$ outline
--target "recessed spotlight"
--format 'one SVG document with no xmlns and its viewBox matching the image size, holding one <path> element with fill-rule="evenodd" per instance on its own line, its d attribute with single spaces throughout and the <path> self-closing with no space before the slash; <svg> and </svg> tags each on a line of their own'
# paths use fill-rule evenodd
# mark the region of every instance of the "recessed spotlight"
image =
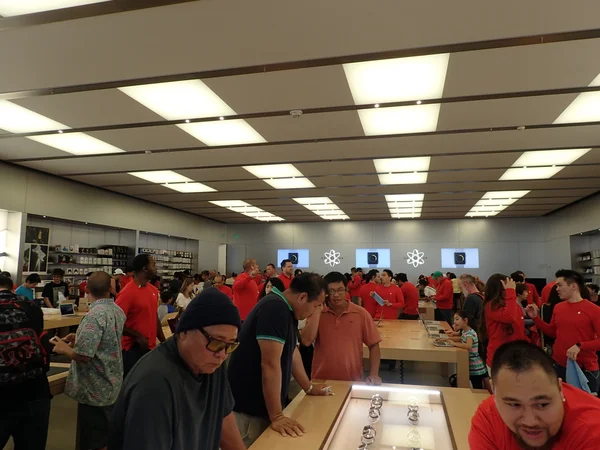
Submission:
<svg viewBox="0 0 600 450">
<path fill-rule="evenodd" d="M 527 166 L 523 166 L 523 169 L 527 169 Z"/>
<path fill-rule="evenodd" d="M 221 116 L 220 115 L 219 120 L 223 121 L 221 120 L 224 120 L 224 118 L 225 117 Z"/>
<path fill-rule="evenodd" d="M 421 99 L 420 101 L 419 99 L 416 103 L 417 105 L 421 105 L 422 103 Z"/>
<path fill-rule="evenodd" d="M 85 222 L 86 226 L 88 223 L 89 222 Z"/>
<path fill-rule="evenodd" d="M 63 130 L 58 130 L 58 133 L 61 134 L 63 133 Z"/>
<path fill-rule="evenodd" d="M 378 103 L 374 105 L 375 108 L 379 108 L 380 106 Z"/>
<path fill-rule="evenodd" d="M 526 129 L 526 127 L 524 126 L 518 126 L 517 129 L 518 131 L 522 131 Z"/>
<path fill-rule="evenodd" d="M 557 167 L 555 166 L 557 165 L 552 165 L 553 168 Z"/>
<path fill-rule="evenodd" d="M 47 218 L 46 217 L 44 214 L 43 218 Z"/>
<path fill-rule="evenodd" d="M 191 120 L 187 119 L 186 118 L 185 123 L 190 123 L 190 121 Z"/>
</svg>

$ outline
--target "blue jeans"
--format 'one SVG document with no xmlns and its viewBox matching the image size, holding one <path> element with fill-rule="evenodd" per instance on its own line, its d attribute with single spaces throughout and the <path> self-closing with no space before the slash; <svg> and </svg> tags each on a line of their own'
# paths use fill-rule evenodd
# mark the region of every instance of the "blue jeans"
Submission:
<svg viewBox="0 0 600 450">
<path fill-rule="evenodd" d="M 581 368 L 588 381 L 588 386 L 592 394 L 593 395 L 597 395 L 600 383 L 599 376 L 600 372 L 599 370 L 591 371 Z M 556 371 L 558 375 L 562 380 L 566 382 L 566 368 L 560 365 L 555 362 L 554 365 Z"/>
</svg>

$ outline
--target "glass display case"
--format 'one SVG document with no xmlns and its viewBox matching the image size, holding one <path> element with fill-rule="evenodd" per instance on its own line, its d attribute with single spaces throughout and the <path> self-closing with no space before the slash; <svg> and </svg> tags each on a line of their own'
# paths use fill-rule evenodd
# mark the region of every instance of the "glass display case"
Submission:
<svg viewBox="0 0 600 450">
<path fill-rule="evenodd" d="M 353 385 L 348 397 L 324 446 L 324 450 L 347 450 L 351 449 L 366 450 L 403 450 L 408 449 L 437 450 L 457 450 L 450 428 L 442 393 L 435 390 L 386 386 Z"/>
</svg>

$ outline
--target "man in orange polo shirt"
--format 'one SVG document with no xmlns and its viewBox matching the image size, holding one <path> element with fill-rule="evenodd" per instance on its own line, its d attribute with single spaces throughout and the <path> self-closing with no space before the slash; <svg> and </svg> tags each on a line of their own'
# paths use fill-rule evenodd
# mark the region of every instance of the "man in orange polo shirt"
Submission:
<svg viewBox="0 0 600 450">
<path fill-rule="evenodd" d="M 291 282 L 293 278 L 293 265 L 291 259 L 285 259 L 281 261 L 281 269 L 282 273 L 278 277 L 283 283 L 286 290 L 289 289 Z"/>
<path fill-rule="evenodd" d="M 328 285 L 328 294 L 326 306 L 315 311 L 307 320 L 306 324 L 301 333 L 301 340 L 304 345 L 310 345 L 315 342 L 311 379 L 328 380 L 363 381 L 363 344 L 369 348 L 370 369 L 366 381 L 372 384 L 382 384 L 379 376 L 380 356 L 379 344 L 382 339 L 369 313 L 363 308 L 347 300 L 346 295 L 346 285 L 347 281 L 344 275 L 338 272 L 331 272 L 324 277 Z"/>
</svg>

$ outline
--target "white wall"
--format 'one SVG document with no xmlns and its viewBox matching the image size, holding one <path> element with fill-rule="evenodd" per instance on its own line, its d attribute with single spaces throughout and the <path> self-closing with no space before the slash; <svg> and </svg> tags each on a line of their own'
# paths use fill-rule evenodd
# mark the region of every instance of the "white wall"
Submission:
<svg viewBox="0 0 600 450">
<path fill-rule="evenodd" d="M 35 171 L 0 162 L 0 192 L 5 193 L 0 198 L 0 209 L 12 210 L 26 213 L 109 226 L 198 240 L 198 259 L 199 267 L 217 267 L 219 243 L 226 243 L 226 225 L 196 216 L 83 184 Z"/>
<path fill-rule="evenodd" d="M 404 271 L 413 279 L 421 273 L 429 273 L 441 269 L 441 248 L 479 247 L 480 269 L 447 269 L 458 274 L 468 272 L 485 278 L 496 272 L 510 273 L 518 269 L 523 270 L 530 278 L 545 277 L 546 273 L 544 231 L 544 219 L 471 219 L 462 220 L 385 221 L 379 222 L 328 222 L 295 224 L 289 223 L 238 225 L 232 224 L 228 225 L 228 271 L 240 271 L 243 257 L 255 257 L 262 267 L 271 262 L 277 264 L 277 248 L 306 248 L 310 250 L 310 269 L 322 273 L 332 270 L 322 259 L 324 253 L 332 248 L 340 252 L 343 258 L 336 270 L 345 271 L 356 265 L 355 248 L 391 248 L 391 269 L 396 272 Z M 416 268 L 406 263 L 406 253 L 416 248 L 426 253 L 425 264 Z"/>
</svg>

